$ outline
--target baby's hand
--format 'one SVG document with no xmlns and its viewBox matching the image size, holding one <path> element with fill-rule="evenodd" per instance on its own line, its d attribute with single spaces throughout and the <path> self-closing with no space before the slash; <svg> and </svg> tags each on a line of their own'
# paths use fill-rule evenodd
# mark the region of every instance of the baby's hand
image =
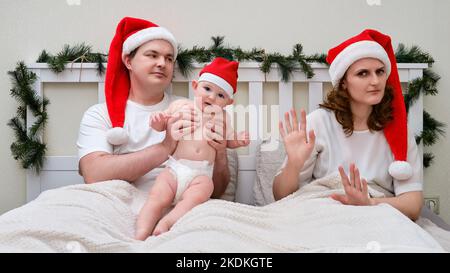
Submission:
<svg viewBox="0 0 450 273">
<path fill-rule="evenodd" d="M 162 111 L 158 112 L 156 112 L 151 115 L 149 123 L 150 127 L 160 132 L 166 130 L 167 125 L 167 121 L 170 117 L 171 116 Z"/>
<path fill-rule="evenodd" d="M 242 131 L 237 134 L 237 140 L 236 140 L 239 146 L 241 147 L 249 145 L 250 141 L 249 137 L 249 133 L 246 131 Z"/>
<path fill-rule="evenodd" d="M 249 137 L 249 133 L 246 131 L 242 131 L 236 135 L 236 139 L 227 141 L 227 147 L 230 148 L 237 148 L 241 147 L 246 146 L 250 143 Z"/>
</svg>

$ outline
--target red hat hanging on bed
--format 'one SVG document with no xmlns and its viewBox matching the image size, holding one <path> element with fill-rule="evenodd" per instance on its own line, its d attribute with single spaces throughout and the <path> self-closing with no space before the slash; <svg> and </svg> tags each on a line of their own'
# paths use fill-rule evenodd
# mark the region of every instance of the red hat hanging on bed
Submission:
<svg viewBox="0 0 450 273">
<path fill-rule="evenodd" d="M 232 98 L 236 90 L 238 75 L 238 69 L 239 63 L 235 61 L 230 61 L 224 58 L 216 57 L 211 63 L 207 65 L 201 70 L 199 80 L 197 81 L 206 81 L 211 82 L 215 84 L 221 88 Z"/>
<path fill-rule="evenodd" d="M 148 41 L 160 39 L 167 41 L 172 45 L 174 52 L 174 59 L 177 55 L 177 43 L 173 35 L 166 29 L 146 20 L 135 18 L 125 17 L 118 24 L 115 35 L 110 46 L 106 73 L 105 86 L 105 98 L 109 116 L 113 127 L 107 133 L 107 138 L 108 142 L 114 145 L 120 145 L 128 142 L 128 133 L 123 129 L 125 118 L 125 110 L 130 88 L 130 81 L 128 71 L 124 63 L 124 58 L 134 50 Z"/>
<path fill-rule="evenodd" d="M 389 174 L 397 180 L 402 180 L 409 179 L 412 175 L 412 169 L 410 165 L 407 161 L 407 115 L 397 68 L 396 58 L 392 46 L 390 37 L 375 30 L 368 29 L 346 41 L 328 51 L 327 61 L 330 65 L 329 71 L 333 86 L 337 86 L 347 70 L 355 61 L 365 58 L 374 58 L 378 59 L 384 63 L 388 77 L 387 82 L 394 90 L 394 97 L 391 103 L 393 111 L 393 120 L 388 123 L 384 130 L 384 134 L 392 152 L 394 157 L 394 162 L 389 165 Z"/>
</svg>

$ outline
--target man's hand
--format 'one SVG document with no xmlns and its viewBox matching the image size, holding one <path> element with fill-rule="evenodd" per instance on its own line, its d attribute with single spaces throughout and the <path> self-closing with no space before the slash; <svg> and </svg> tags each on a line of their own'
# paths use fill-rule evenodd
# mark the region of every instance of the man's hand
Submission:
<svg viewBox="0 0 450 273">
<path fill-rule="evenodd" d="M 193 109 L 184 108 L 169 117 L 167 121 L 167 127 L 166 134 L 165 138 L 162 143 L 167 150 L 169 155 L 173 153 L 177 145 L 177 142 L 185 136 L 192 133 L 197 125 L 195 114 Z"/>
<path fill-rule="evenodd" d="M 227 150 L 227 141 L 228 140 L 224 139 L 223 132 L 225 132 L 225 124 L 222 122 L 218 124 L 211 125 L 208 133 L 207 134 L 208 139 L 208 144 L 216 150 L 216 156 L 214 165 L 213 176 L 214 190 L 211 198 L 220 198 L 225 191 L 230 180 L 230 174 L 228 165 Z"/>
<path fill-rule="evenodd" d="M 224 132 L 226 131 L 225 125 L 223 121 L 223 119 L 212 119 L 214 120 L 208 122 L 205 126 L 207 130 L 204 131 L 204 137 L 208 140 L 208 144 L 214 148 L 218 152 L 224 152 L 227 146 L 227 142 L 224 136 Z"/>
</svg>

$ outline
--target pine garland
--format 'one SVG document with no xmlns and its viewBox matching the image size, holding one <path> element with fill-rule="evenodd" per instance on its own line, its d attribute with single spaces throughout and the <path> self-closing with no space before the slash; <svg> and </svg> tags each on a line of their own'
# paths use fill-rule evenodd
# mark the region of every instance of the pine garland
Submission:
<svg viewBox="0 0 450 273">
<path fill-rule="evenodd" d="M 213 44 L 208 48 L 195 46 L 190 50 L 179 47 L 179 53 L 177 57 L 177 61 L 178 67 L 182 75 L 186 77 L 190 74 L 193 69 L 194 62 L 203 63 L 209 62 L 216 57 L 222 57 L 229 60 L 246 61 L 254 61 L 259 62 L 261 71 L 268 74 L 273 64 L 277 64 L 283 81 L 288 81 L 292 75 L 292 73 L 299 70 L 305 73 L 308 79 L 314 76 L 313 70 L 309 63 L 314 62 L 325 63 L 325 54 L 317 54 L 309 56 L 305 56 L 303 53 L 303 48 L 301 44 L 296 44 L 293 48 L 292 54 L 287 56 L 277 53 L 272 53 L 268 54 L 262 49 L 254 48 L 250 51 L 245 51 L 238 47 L 236 48 L 225 46 L 223 36 L 211 37 Z"/>
<path fill-rule="evenodd" d="M 395 54 L 397 62 L 400 63 L 427 63 L 431 66 L 434 62 L 434 60 L 430 55 L 429 53 L 423 52 L 420 48 L 420 47 L 414 45 L 412 46 L 408 49 L 404 44 L 400 43 L 397 49 Z"/>
<path fill-rule="evenodd" d="M 19 103 L 17 111 L 17 115 L 8 122 L 8 126 L 12 127 L 16 136 L 16 140 L 10 147 L 14 159 L 21 161 L 22 167 L 26 169 L 30 168 L 35 170 L 38 174 L 42 168 L 44 163 L 44 156 L 47 148 L 45 143 L 40 140 L 38 136 L 45 126 L 48 118 L 46 108 L 50 101 L 44 97 L 40 98 L 31 87 L 36 80 L 36 74 L 28 70 L 23 61 L 19 62 L 15 70 L 8 72 L 13 83 L 13 87 L 10 91 L 11 96 L 16 99 Z M 27 105 L 36 118 L 36 122 L 31 127 L 27 133 Z"/>
<path fill-rule="evenodd" d="M 422 92 L 425 95 L 435 95 L 438 93 L 436 85 L 440 78 L 437 74 L 430 69 L 423 69 L 423 77 L 416 79 L 409 83 L 408 88 L 408 92 L 404 96 L 405 102 L 407 109 L 417 100 Z"/>
<path fill-rule="evenodd" d="M 434 155 L 431 153 L 427 152 L 423 154 L 423 164 L 425 168 L 427 168 L 433 164 L 434 160 Z"/>
<path fill-rule="evenodd" d="M 76 45 L 72 47 L 69 45 L 64 45 L 62 50 L 58 54 L 52 55 L 47 52 L 44 49 L 39 56 L 36 62 L 39 63 L 47 63 L 52 71 L 56 73 L 60 73 L 65 69 L 65 65 L 69 63 L 73 64 L 74 63 L 97 63 L 97 68 L 98 74 L 102 76 L 105 71 L 105 68 L 103 64 L 106 60 L 106 54 L 98 53 L 93 53 L 91 46 L 82 43 Z"/>
<path fill-rule="evenodd" d="M 15 98 L 19 103 L 16 116 L 7 123 L 14 131 L 17 140 L 11 145 L 11 151 L 15 159 L 21 161 L 23 168 L 27 169 L 31 168 L 38 172 L 42 169 L 45 154 L 47 147 L 39 138 L 39 134 L 44 128 L 48 118 L 46 108 L 49 102 L 45 97 L 39 98 L 31 87 L 36 80 L 36 75 L 28 70 L 23 62 L 19 62 L 15 70 L 7 72 L 11 77 L 12 83 L 11 96 Z M 291 55 L 285 56 L 279 53 L 268 53 L 263 49 L 254 48 L 248 52 L 237 47 L 224 46 L 224 36 L 212 37 L 212 44 L 209 48 L 195 46 L 191 49 L 178 48 L 177 62 L 179 71 L 187 78 L 194 68 L 194 62 L 203 63 L 209 62 L 216 57 L 223 57 L 230 60 L 245 61 L 254 61 L 260 63 L 261 72 L 269 73 L 275 63 L 283 81 L 289 81 L 294 71 L 302 71 L 308 79 L 314 76 L 313 70 L 310 64 L 314 62 L 326 64 L 326 54 L 305 55 L 301 44 L 294 45 Z M 407 92 L 404 97 L 407 110 L 422 95 L 434 95 L 438 94 L 437 85 L 440 77 L 430 69 L 435 60 L 428 53 L 424 52 L 417 46 L 407 47 L 400 43 L 396 51 L 397 63 L 427 63 L 430 68 L 424 70 L 422 78 L 416 79 L 409 83 Z M 67 63 L 96 63 L 99 76 L 104 74 L 105 68 L 103 64 L 107 61 L 107 54 L 93 53 L 91 47 L 82 43 L 74 46 L 64 45 L 62 50 L 54 56 L 43 49 L 37 60 L 38 63 L 46 62 L 55 73 L 63 72 Z M 424 111 L 424 119 L 423 130 L 416 140 L 418 144 L 422 141 L 425 146 L 432 146 L 445 132 L 445 124 L 434 119 L 428 112 Z M 37 119 L 27 132 L 27 121 L 26 117 L 27 105 Z M 430 153 L 424 153 L 424 167 L 430 166 L 435 157 Z"/>
<path fill-rule="evenodd" d="M 437 95 L 438 92 L 437 87 L 437 83 L 440 79 L 439 75 L 432 71 L 431 67 L 434 62 L 434 60 L 428 53 L 424 52 L 417 46 L 413 46 L 408 49 L 403 44 L 399 44 L 395 54 L 398 62 L 423 63 L 428 63 L 430 68 L 423 70 L 423 76 L 408 83 L 407 93 L 404 95 L 405 105 L 408 112 L 411 105 L 419 98 L 421 94 L 426 95 Z M 436 143 L 440 136 L 444 136 L 445 132 L 444 128 L 445 124 L 434 119 L 428 112 L 424 110 L 423 115 L 423 128 L 421 133 L 416 138 L 416 143 L 419 144 L 422 140 L 423 146 L 431 146 Z M 432 153 L 428 152 L 423 154 L 423 164 L 426 169 L 433 163 L 434 157 Z"/>
</svg>

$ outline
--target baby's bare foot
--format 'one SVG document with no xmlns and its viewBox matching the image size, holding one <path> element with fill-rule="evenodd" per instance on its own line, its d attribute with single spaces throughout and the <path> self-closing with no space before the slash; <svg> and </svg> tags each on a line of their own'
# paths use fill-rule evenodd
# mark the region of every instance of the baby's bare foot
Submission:
<svg viewBox="0 0 450 273">
<path fill-rule="evenodd" d="M 166 221 L 159 221 L 152 234 L 152 235 L 157 236 L 168 231 L 171 227 L 171 225 Z"/>
</svg>

